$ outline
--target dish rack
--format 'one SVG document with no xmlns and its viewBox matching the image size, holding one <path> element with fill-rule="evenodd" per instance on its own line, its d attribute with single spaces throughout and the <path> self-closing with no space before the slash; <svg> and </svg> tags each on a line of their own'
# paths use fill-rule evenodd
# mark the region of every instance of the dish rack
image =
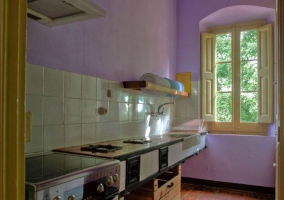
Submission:
<svg viewBox="0 0 284 200">
<path fill-rule="evenodd" d="M 173 126 L 171 129 L 171 131 L 181 132 L 184 131 L 201 131 L 203 130 L 203 126 L 204 120 L 202 119 L 193 119 L 195 120 L 191 120 L 181 124 L 177 126 Z"/>
</svg>

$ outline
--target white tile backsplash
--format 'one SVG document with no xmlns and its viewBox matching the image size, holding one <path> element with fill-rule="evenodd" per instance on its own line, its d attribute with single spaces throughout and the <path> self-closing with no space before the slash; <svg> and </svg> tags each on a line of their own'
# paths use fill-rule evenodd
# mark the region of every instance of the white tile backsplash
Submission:
<svg viewBox="0 0 284 200">
<path fill-rule="evenodd" d="M 51 69 L 38 66 L 28 65 L 27 72 L 26 109 L 33 113 L 33 118 L 31 142 L 26 143 L 26 154 L 49 151 L 53 149 L 82 144 L 89 144 L 103 141 L 120 139 L 155 134 L 160 134 L 169 129 L 170 124 L 177 122 L 186 121 L 187 117 L 197 116 L 199 111 L 199 89 L 188 98 L 175 98 L 154 96 L 140 91 L 127 89 L 123 88 L 120 82 L 113 81 L 99 78 Z M 160 116 L 150 116 L 150 112 L 157 112 L 157 108 L 163 103 L 170 102 L 176 101 L 176 105 L 166 105 L 164 108 L 164 115 Z M 104 108 L 107 112 L 104 114 L 97 113 L 100 107 Z M 199 88 L 199 82 L 191 84 L 193 88 Z"/>
<path fill-rule="evenodd" d="M 64 76 L 64 74 L 62 71 L 48 68 L 44 68 L 44 95 L 46 96 L 50 96 L 63 97 Z"/>
<path fill-rule="evenodd" d="M 97 102 L 94 100 L 90 100 L 82 99 L 82 123 L 94 123 L 96 122 L 97 108 Z"/>
<path fill-rule="evenodd" d="M 66 98 L 64 99 L 65 103 L 64 101 L 65 120 L 65 124 L 75 124 L 82 123 L 81 110 L 81 99 L 74 99 Z"/>
<path fill-rule="evenodd" d="M 74 98 L 81 98 L 81 75 L 73 73 L 67 72 L 65 72 L 64 83 L 64 89 L 65 97 Z"/>
<path fill-rule="evenodd" d="M 65 141 L 65 147 L 80 145 L 81 144 L 82 132 L 82 125 L 80 124 L 73 124 L 71 125 L 65 125 L 65 133 L 64 137 Z"/>
<path fill-rule="evenodd" d="M 96 141 L 105 141 L 110 140 L 110 136 L 109 129 L 110 131 L 109 127 L 109 123 L 97 123 L 96 126 Z"/>
<path fill-rule="evenodd" d="M 42 96 L 34 95 L 26 95 L 26 111 L 30 111 L 32 114 L 32 126 L 36 126 L 44 124 L 43 123 L 43 98 Z"/>
<path fill-rule="evenodd" d="M 33 126 L 32 128 L 31 137 L 31 141 L 27 143 L 26 144 L 26 154 L 33 153 L 42 152 L 43 150 L 43 127 L 41 126 Z"/>
<path fill-rule="evenodd" d="M 44 146 L 44 151 L 50 151 L 53 149 L 59 148 L 64 146 L 64 125 L 54 125 L 52 126 L 44 126 L 44 143 L 43 148 Z"/>
<path fill-rule="evenodd" d="M 55 97 L 44 97 L 44 102 L 43 117 L 43 121 L 44 125 L 56 125 L 63 124 L 63 108 L 64 110 L 63 98 Z"/>
<path fill-rule="evenodd" d="M 108 80 L 99 78 L 97 78 L 97 100 L 108 100 L 107 94 L 108 86 Z"/>
<path fill-rule="evenodd" d="M 96 98 L 97 86 L 96 82 L 98 80 L 94 77 L 83 75 L 82 76 L 82 99 L 90 99 L 95 100 Z"/>
<path fill-rule="evenodd" d="M 88 144 L 96 142 L 96 124 L 94 123 L 90 124 L 82 124 L 82 144 Z"/>
<path fill-rule="evenodd" d="M 43 70 L 44 68 L 40 66 L 35 65 L 27 64 L 26 69 L 26 94 L 32 94 L 39 95 L 43 95 Z"/>
</svg>

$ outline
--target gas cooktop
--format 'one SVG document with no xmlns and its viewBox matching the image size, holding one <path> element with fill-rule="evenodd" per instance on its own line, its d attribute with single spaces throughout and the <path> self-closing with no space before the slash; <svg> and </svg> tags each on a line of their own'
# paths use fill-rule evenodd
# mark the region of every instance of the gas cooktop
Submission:
<svg viewBox="0 0 284 200">
<path fill-rule="evenodd" d="M 107 145 L 90 145 L 86 147 L 81 147 L 81 150 L 84 151 L 100 152 L 106 152 L 104 153 L 110 152 L 114 152 L 114 151 L 122 149 L 123 148 L 119 146 Z"/>
</svg>

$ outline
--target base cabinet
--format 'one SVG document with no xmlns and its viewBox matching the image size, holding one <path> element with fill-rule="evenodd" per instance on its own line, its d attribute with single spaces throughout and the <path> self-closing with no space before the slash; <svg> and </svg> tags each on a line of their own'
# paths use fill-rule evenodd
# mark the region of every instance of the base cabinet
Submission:
<svg viewBox="0 0 284 200">
<path fill-rule="evenodd" d="M 124 197 L 125 200 L 175 200 L 180 199 L 181 183 L 181 165 L 179 165 L 150 181 L 144 185 L 133 191 L 129 194 L 125 196 Z"/>
</svg>

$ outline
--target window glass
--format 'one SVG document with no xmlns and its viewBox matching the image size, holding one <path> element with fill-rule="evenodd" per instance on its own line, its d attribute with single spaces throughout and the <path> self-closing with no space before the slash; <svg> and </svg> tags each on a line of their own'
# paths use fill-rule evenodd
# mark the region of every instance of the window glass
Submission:
<svg viewBox="0 0 284 200">
<path fill-rule="evenodd" d="M 217 64 L 216 67 L 217 85 L 217 89 L 218 93 L 220 91 L 225 92 L 232 91 L 232 70 L 231 63 L 223 63 L 221 64 Z"/>
<path fill-rule="evenodd" d="M 258 109 L 258 97 L 257 92 L 241 92 L 241 122 L 245 122 L 256 123 L 258 120 L 258 112 L 257 107 Z"/>
<path fill-rule="evenodd" d="M 240 50 L 241 60 L 253 60 L 257 59 L 257 31 L 255 30 L 250 30 L 248 31 L 241 31 L 240 36 Z"/>
<path fill-rule="evenodd" d="M 216 121 L 221 122 L 231 122 L 232 120 L 232 94 L 230 93 L 217 93 L 216 98 L 216 109 L 217 107 L 216 114 Z"/>
<path fill-rule="evenodd" d="M 245 61 L 241 62 L 241 78 L 240 76 L 241 82 L 241 91 L 257 91 L 258 85 L 257 68 L 257 61 Z"/>
<path fill-rule="evenodd" d="M 232 41 L 231 33 L 227 33 L 225 34 L 218 34 L 216 37 L 216 62 L 232 61 L 231 60 L 232 51 L 231 48 L 231 39 Z"/>
</svg>

